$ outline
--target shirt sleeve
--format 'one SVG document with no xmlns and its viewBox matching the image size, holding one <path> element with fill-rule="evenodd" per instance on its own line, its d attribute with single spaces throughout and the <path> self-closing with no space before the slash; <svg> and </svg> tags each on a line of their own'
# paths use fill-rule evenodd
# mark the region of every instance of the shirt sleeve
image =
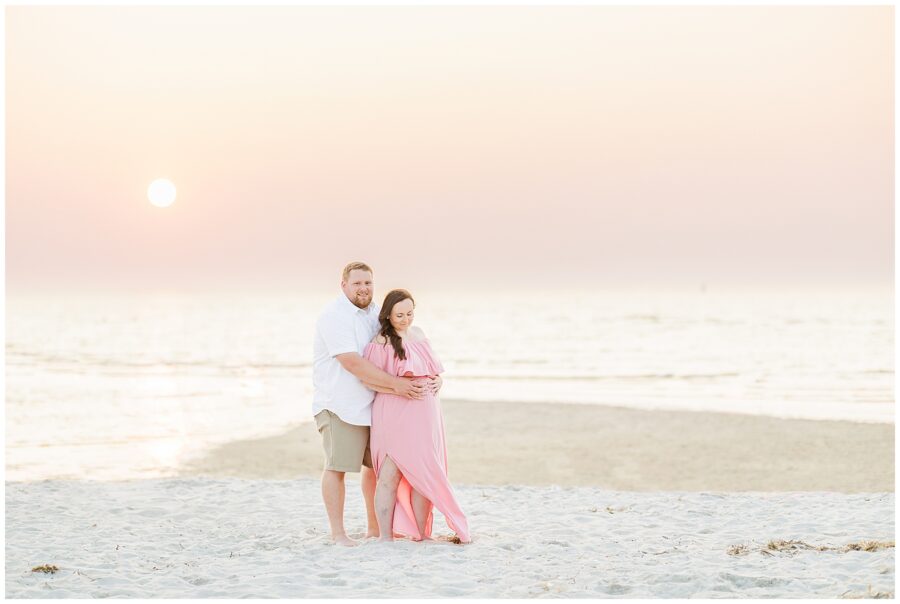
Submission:
<svg viewBox="0 0 900 604">
<path fill-rule="evenodd" d="M 317 326 L 330 356 L 334 357 L 340 354 L 351 352 L 358 352 L 354 322 L 345 318 L 343 318 L 333 313 L 329 313 L 321 317 Z"/>
</svg>

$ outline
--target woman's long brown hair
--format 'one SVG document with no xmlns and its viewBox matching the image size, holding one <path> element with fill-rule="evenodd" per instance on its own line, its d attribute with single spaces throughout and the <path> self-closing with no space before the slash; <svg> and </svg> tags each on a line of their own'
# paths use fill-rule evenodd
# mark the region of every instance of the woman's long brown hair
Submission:
<svg viewBox="0 0 900 604">
<path fill-rule="evenodd" d="M 380 335 L 386 337 L 391 344 L 398 358 L 405 361 L 406 355 L 402 343 L 402 339 L 397 333 L 390 321 L 390 316 L 395 305 L 400 302 L 407 299 L 411 300 L 415 308 L 415 302 L 411 295 L 407 290 L 401 289 L 394 289 L 387 294 L 384 300 L 379 313 Z"/>
</svg>

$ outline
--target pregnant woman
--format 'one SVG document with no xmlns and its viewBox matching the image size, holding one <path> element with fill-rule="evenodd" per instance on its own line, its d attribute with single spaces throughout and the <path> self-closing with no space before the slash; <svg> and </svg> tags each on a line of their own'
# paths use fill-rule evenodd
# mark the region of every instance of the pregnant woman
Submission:
<svg viewBox="0 0 900 604">
<path fill-rule="evenodd" d="M 437 507 L 462 543 L 470 542 L 467 520 L 455 498 L 447 473 L 447 454 L 442 414 L 437 392 L 428 392 L 423 399 L 411 399 L 399 396 L 367 384 L 372 389 L 378 392 L 373 403 L 370 448 L 377 480 L 375 505 L 381 541 L 392 541 L 395 533 L 408 536 L 417 541 L 431 537 L 433 520 L 433 507 Z M 393 375 L 400 376 L 435 377 L 444 370 L 421 329 L 412 326 L 415 302 L 408 290 L 396 289 L 387 293 L 379 315 L 380 329 L 374 340 L 366 346 L 364 356 L 376 366 Z"/>
</svg>

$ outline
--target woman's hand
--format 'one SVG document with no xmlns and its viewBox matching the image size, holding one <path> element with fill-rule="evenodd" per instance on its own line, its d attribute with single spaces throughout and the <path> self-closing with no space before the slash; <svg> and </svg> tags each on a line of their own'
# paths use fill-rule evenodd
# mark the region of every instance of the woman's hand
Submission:
<svg viewBox="0 0 900 604">
<path fill-rule="evenodd" d="M 430 389 L 433 394 L 437 395 L 443 383 L 442 379 L 440 375 L 436 375 L 428 378 L 428 384 Z"/>
<path fill-rule="evenodd" d="M 429 388 L 428 382 L 420 379 L 414 379 L 399 377 L 394 387 L 394 393 L 407 398 L 416 399 L 423 399 Z"/>
</svg>

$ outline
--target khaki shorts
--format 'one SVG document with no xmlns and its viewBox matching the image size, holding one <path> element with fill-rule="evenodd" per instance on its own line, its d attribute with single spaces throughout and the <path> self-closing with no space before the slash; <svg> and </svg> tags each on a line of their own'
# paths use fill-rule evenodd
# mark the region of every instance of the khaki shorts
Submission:
<svg viewBox="0 0 900 604">
<path fill-rule="evenodd" d="M 362 464 L 369 468 L 373 468 L 369 446 L 369 440 L 370 430 L 369 426 L 358 426 L 344 422 L 338 415 L 328 410 L 324 410 L 315 415 L 316 424 L 319 432 L 322 436 L 325 455 L 325 462 L 324 469 L 342 472 L 360 472 Z"/>
</svg>

